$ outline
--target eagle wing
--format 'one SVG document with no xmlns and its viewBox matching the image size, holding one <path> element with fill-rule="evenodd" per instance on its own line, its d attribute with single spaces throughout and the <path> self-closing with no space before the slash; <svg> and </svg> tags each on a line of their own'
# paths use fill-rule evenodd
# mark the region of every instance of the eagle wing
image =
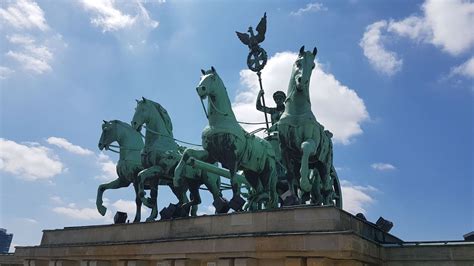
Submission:
<svg viewBox="0 0 474 266">
<path fill-rule="evenodd" d="M 264 15 L 260 21 L 256 28 L 256 31 L 259 33 L 254 37 L 256 37 L 256 41 L 259 43 L 264 41 L 265 37 L 266 29 L 266 13 L 265 11 Z"/>
<path fill-rule="evenodd" d="M 237 36 L 241 41 L 243 44 L 248 45 L 249 45 L 250 41 L 250 37 L 249 35 L 245 33 L 241 33 L 236 31 Z"/>
</svg>

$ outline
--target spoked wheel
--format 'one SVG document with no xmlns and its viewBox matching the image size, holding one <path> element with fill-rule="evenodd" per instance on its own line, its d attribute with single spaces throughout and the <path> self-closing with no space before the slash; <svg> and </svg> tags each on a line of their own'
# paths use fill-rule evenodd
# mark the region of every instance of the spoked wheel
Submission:
<svg viewBox="0 0 474 266">
<path fill-rule="evenodd" d="M 247 64 L 250 70 L 255 71 L 253 72 L 258 72 L 263 69 L 267 62 L 267 55 L 265 50 L 259 47 L 255 50 L 251 51 L 248 55 L 247 60 Z"/>
</svg>

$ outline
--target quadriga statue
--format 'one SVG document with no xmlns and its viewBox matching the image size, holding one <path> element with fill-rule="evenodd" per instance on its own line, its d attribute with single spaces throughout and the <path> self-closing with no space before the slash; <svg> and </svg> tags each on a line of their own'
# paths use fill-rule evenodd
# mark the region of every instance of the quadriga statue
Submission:
<svg viewBox="0 0 474 266">
<path fill-rule="evenodd" d="M 225 87 L 221 79 L 213 67 L 207 71 L 202 70 L 202 77 L 196 89 L 199 96 L 202 100 L 207 99 L 208 102 L 206 114 L 209 124 L 202 133 L 202 143 L 204 150 L 186 149 L 180 164 L 177 168 L 177 171 L 188 162 L 189 158 L 193 158 L 210 163 L 220 162 L 224 168 L 229 169 L 233 196 L 229 206 L 235 210 L 240 210 L 244 204 L 243 200 L 240 196 L 240 186 L 242 183 L 237 180 L 237 170 L 243 170 L 246 181 L 257 191 L 265 192 L 268 196 L 265 204 L 267 208 L 274 208 L 278 206 L 278 196 L 276 190 L 277 179 L 275 153 L 270 143 L 262 139 L 248 133 L 239 125 L 232 110 L 230 101 Z M 179 176 L 180 172 L 176 171 L 174 176 Z"/>
<path fill-rule="evenodd" d="M 104 216 L 107 209 L 103 204 L 103 194 L 106 190 L 127 187 L 132 183 L 134 187 L 136 196 L 135 200 L 136 204 L 136 214 L 133 222 L 140 222 L 141 216 L 141 208 L 142 202 L 138 192 L 139 184 L 138 173 L 143 170 L 140 154 L 144 144 L 141 135 L 128 124 L 118 120 L 106 121 L 104 120 L 102 126 L 102 133 L 97 147 L 101 150 L 105 149 L 114 151 L 111 146 L 115 147 L 112 143 L 117 141 L 119 152 L 119 160 L 116 166 L 116 170 L 118 177 L 117 179 L 105 184 L 102 184 L 98 187 L 96 203 L 97 208 L 100 214 Z M 154 220 L 158 213 L 156 207 L 156 194 L 152 193 L 153 196 L 151 200 L 154 202 L 150 216 L 146 219 L 147 221 Z M 145 184 L 143 187 L 152 191 L 157 191 L 157 184 Z"/>
<path fill-rule="evenodd" d="M 175 142 L 172 123 L 167 111 L 159 104 L 143 97 L 142 100 L 137 101 L 137 106 L 131 123 L 134 129 L 140 131 L 143 125 L 145 128 L 145 146 L 142 153 L 142 163 L 145 170 L 139 173 L 139 194 L 145 205 L 152 207 L 154 203 L 147 198 L 144 189 L 144 184 L 151 182 L 169 186 L 177 197 L 179 202 L 177 207 L 173 214 L 174 217 L 181 216 L 188 216 L 190 207 L 192 207 L 192 215 L 196 215 L 197 205 L 201 203 L 199 188 L 203 183 L 213 195 L 214 200 L 219 200 L 222 196 L 220 188 L 220 177 L 214 174 L 187 166 L 181 173 L 180 182 L 173 183 L 173 178 L 176 167 L 182 156 L 181 152 L 182 148 Z M 189 201 L 186 193 L 189 188 L 191 201 Z M 152 198 L 156 196 L 152 194 Z"/>
<path fill-rule="evenodd" d="M 317 121 L 311 109 L 309 85 L 312 72 L 315 66 L 314 60 L 317 53 L 316 47 L 313 51 L 305 51 L 304 46 L 300 49 L 298 57 L 293 66 L 285 103 L 285 110 L 275 126 L 279 134 L 282 157 L 287 170 L 287 178 L 291 194 L 294 199 L 294 204 L 302 203 L 310 197 L 313 204 L 335 205 L 342 209 L 342 196 L 339 181 L 334 167 L 332 163 L 333 153 L 331 135 L 330 131 L 325 131 L 323 126 Z M 298 197 L 298 187 L 300 190 L 301 198 Z"/>
</svg>

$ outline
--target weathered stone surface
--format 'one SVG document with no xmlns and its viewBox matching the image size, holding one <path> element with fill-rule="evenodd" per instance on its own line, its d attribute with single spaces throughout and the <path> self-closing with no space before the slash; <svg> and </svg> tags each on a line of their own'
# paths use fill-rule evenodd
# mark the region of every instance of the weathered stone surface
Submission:
<svg viewBox="0 0 474 266">
<path fill-rule="evenodd" d="M 207 216 L 149 223 L 66 228 L 61 230 L 45 230 L 41 244 L 34 247 L 18 247 L 15 257 L 26 266 L 168 266 L 188 265 L 241 266 L 252 265 L 256 266 L 317 265 L 455 265 L 472 265 L 474 261 L 474 242 L 459 242 L 449 246 L 443 243 L 425 245 L 421 244 L 415 245 L 405 244 L 394 236 L 382 232 L 372 225 L 336 208 L 328 207 L 300 207 L 271 211 Z M 387 240 L 398 243 L 386 245 Z"/>
<path fill-rule="evenodd" d="M 243 234 L 258 234 L 298 232 L 333 232 L 352 231 L 374 241 L 378 239 L 384 242 L 400 242 L 402 241 L 389 234 L 381 232 L 378 228 L 334 207 L 294 207 L 253 213 L 236 213 L 225 215 L 216 215 L 177 219 L 176 220 L 134 224 L 108 225 L 77 227 L 68 227 L 58 230 L 45 230 L 40 246 L 59 245 L 69 245 L 103 243 L 118 243 L 152 241 L 176 239 L 205 238 L 219 236 Z"/>
</svg>

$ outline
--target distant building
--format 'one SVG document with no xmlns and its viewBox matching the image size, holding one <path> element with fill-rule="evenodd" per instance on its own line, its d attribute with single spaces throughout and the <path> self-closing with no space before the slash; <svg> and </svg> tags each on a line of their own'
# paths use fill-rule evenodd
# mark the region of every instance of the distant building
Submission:
<svg viewBox="0 0 474 266">
<path fill-rule="evenodd" d="M 13 236 L 13 234 L 7 234 L 7 230 L 2 228 L 0 228 L 0 254 L 4 254 L 9 252 L 10 247 Z"/>
</svg>

